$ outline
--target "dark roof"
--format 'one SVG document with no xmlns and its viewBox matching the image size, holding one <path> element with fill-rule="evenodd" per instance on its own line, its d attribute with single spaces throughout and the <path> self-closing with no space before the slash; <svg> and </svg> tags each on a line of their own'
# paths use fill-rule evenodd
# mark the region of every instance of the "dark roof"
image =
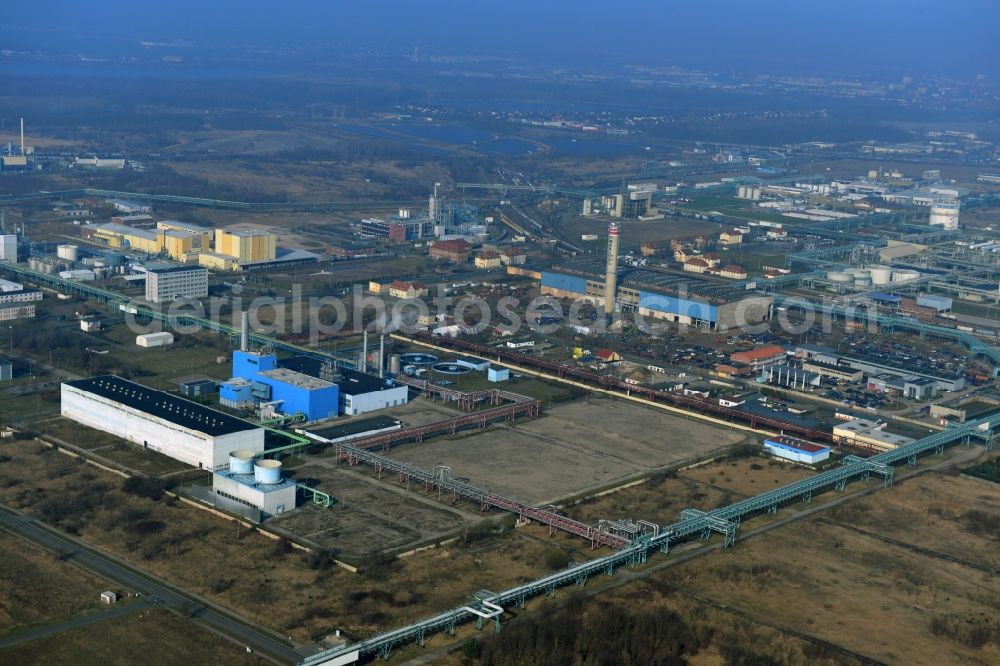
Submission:
<svg viewBox="0 0 1000 666">
<path fill-rule="evenodd" d="M 349 421 L 340 425 L 324 428 L 317 430 L 310 430 L 313 434 L 326 439 L 332 440 L 372 431 L 373 430 L 380 430 L 400 425 L 400 420 L 385 416 L 377 416 L 375 417 Z"/>
<path fill-rule="evenodd" d="M 159 274 L 193 271 L 203 271 L 207 272 L 207 269 L 203 267 L 186 265 L 175 265 L 173 266 L 161 266 L 147 267 L 147 272 Z"/>
<path fill-rule="evenodd" d="M 396 384 L 386 379 L 380 379 L 376 376 L 369 374 L 346 369 L 340 369 L 340 373 L 341 377 L 336 381 L 339 387 L 341 395 L 356 395 L 384 390 L 396 387 Z"/>
<path fill-rule="evenodd" d="M 102 397 L 171 422 L 181 427 L 211 436 L 220 436 L 257 429 L 258 426 L 194 402 L 163 391 L 155 390 L 113 375 L 105 375 L 97 377 L 66 382 L 64 384 Z"/>
<path fill-rule="evenodd" d="M 338 385 L 341 395 L 354 395 L 378 391 L 396 387 L 395 383 L 385 379 L 379 379 L 377 376 L 340 367 L 332 381 Z M 302 355 L 288 358 L 281 361 L 279 366 L 321 379 L 322 360 L 316 358 Z"/>
</svg>

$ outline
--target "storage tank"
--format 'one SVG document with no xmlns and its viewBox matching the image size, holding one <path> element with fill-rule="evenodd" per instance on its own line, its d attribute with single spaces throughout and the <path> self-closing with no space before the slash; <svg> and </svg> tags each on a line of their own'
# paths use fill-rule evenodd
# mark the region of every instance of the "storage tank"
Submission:
<svg viewBox="0 0 1000 666">
<path fill-rule="evenodd" d="M 886 266 L 872 266 L 869 270 L 872 285 L 885 285 L 891 283 L 893 272 L 891 268 Z"/>
<path fill-rule="evenodd" d="M 833 282 L 842 283 L 847 283 L 852 281 L 853 275 L 847 272 L 843 271 L 829 271 L 827 274 L 827 279 Z"/>
<path fill-rule="evenodd" d="M 229 463 L 230 471 L 237 474 L 250 474 L 254 472 L 254 460 L 257 454 L 252 451 L 246 450 L 237 450 L 229 453 Z"/>
<path fill-rule="evenodd" d="M 392 354 L 390 357 L 389 367 L 389 371 L 391 375 L 397 375 L 400 373 L 400 369 L 401 363 L 399 354 Z"/>
<path fill-rule="evenodd" d="M 958 228 L 959 218 L 959 205 L 957 201 L 954 202 L 940 202 L 931 206 L 930 212 L 929 225 L 941 226 L 945 229 L 953 230 Z"/>
<path fill-rule="evenodd" d="M 79 261 L 79 248 L 77 245 L 67 244 L 57 245 L 57 254 L 58 258 L 68 261 L 73 262 Z"/>
<path fill-rule="evenodd" d="M 275 484 L 281 482 L 281 469 L 282 463 L 276 460 L 265 459 L 254 462 L 254 471 L 255 481 L 260 484 Z"/>
<path fill-rule="evenodd" d="M 898 271 L 894 271 L 892 275 L 892 282 L 897 283 L 912 281 L 920 277 L 920 273 L 918 271 L 910 270 L 902 270 Z"/>
<path fill-rule="evenodd" d="M 872 277 L 870 272 L 866 270 L 858 270 L 853 273 L 855 287 L 864 288 L 870 287 L 872 284 Z"/>
</svg>

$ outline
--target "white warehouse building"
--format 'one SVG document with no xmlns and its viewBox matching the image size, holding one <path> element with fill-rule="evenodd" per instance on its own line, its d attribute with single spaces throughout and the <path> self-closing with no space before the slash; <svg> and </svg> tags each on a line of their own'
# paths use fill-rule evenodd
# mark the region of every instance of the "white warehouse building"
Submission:
<svg viewBox="0 0 1000 666">
<path fill-rule="evenodd" d="M 66 382 L 61 385 L 61 412 L 63 416 L 82 424 L 117 436 L 190 465 L 205 469 L 216 470 L 226 468 L 229 463 L 229 453 L 235 450 L 264 451 L 265 431 L 260 427 L 169 393 L 152 389 L 112 375 L 91 378 Z"/>
</svg>

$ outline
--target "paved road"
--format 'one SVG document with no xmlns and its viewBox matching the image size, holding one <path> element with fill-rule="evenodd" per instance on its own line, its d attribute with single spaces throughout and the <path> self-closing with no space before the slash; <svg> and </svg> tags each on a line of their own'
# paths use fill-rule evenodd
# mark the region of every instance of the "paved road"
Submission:
<svg viewBox="0 0 1000 666">
<path fill-rule="evenodd" d="M 167 607 L 181 612 L 278 663 L 298 663 L 303 656 L 268 629 L 253 624 L 237 615 L 219 607 L 196 595 L 187 592 L 150 573 L 135 567 L 120 559 L 91 547 L 78 540 L 36 520 L 28 515 L 0 504 L 0 527 L 61 556 L 94 574 L 145 595 L 148 603 Z"/>
<path fill-rule="evenodd" d="M 77 616 L 55 624 L 29 628 L 2 639 L 0 639 L 0 650 L 64 632 L 82 628 L 94 624 L 124 616 L 136 612 L 148 609 L 150 605 L 146 598 L 138 602 L 126 603 L 120 603 L 100 612 Z"/>
</svg>

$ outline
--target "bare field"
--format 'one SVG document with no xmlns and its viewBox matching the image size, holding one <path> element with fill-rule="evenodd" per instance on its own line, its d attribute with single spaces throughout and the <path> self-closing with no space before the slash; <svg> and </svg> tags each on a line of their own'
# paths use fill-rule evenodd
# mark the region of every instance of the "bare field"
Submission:
<svg viewBox="0 0 1000 666">
<path fill-rule="evenodd" d="M 553 545 L 542 540 L 529 539 L 514 531 L 501 535 L 480 534 L 446 548 L 428 549 L 392 563 L 368 557 L 359 576 L 339 569 L 311 565 L 307 554 L 282 548 L 280 543 L 230 521 L 176 501 L 152 501 L 121 492 L 121 478 L 32 442 L 4 440 L 0 452 L 11 458 L 0 466 L 0 502 L 25 510 L 110 552 L 243 615 L 303 641 L 316 640 L 340 628 L 354 636 L 365 636 L 467 601 L 476 590 L 486 587 L 502 589 L 549 572 L 545 557 Z M 446 569 L 450 575 L 443 579 L 440 572 Z"/>
<path fill-rule="evenodd" d="M 272 663 L 267 660 L 247 653 L 244 648 L 165 610 L 145 610 L 134 614 L 99 623 L 0 651 L 0 661 L 11 664 L 29 665 L 72 664 L 79 666 L 138 663 L 159 665 L 178 664 L 213 663 L 254 666 Z"/>
<path fill-rule="evenodd" d="M 0 636 L 55 618 L 67 617 L 103 607 L 99 599 L 100 592 L 110 588 L 108 583 L 59 559 L 54 555 L 26 541 L 6 534 L 0 540 L 0 623 Z"/>
<path fill-rule="evenodd" d="M 720 461 L 685 470 L 680 475 L 693 480 L 712 485 L 739 495 L 752 496 L 813 475 L 814 471 L 801 466 L 765 457 L 753 457 L 734 460 Z"/>
<path fill-rule="evenodd" d="M 996 636 L 996 612 L 1000 603 L 1000 585 L 995 576 L 913 552 L 813 520 L 781 527 L 762 536 L 741 542 L 731 551 L 716 551 L 663 573 L 679 587 L 709 597 L 767 623 L 800 631 L 886 663 L 939 665 L 948 663 L 989 664 L 1000 660 L 1000 647 L 995 643 L 973 645 L 949 639 L 943 624 L 955 620 L 960 625 L 992 625 Z M 922 524 L 914 531 L 925 532 Z"/>
<path fill-rule="evenodd" d="M 440 464 L 450 465 L 456 477 L 467 477 L 474 483 L 528 502 L 543 503 L 621 482 L 688 459 L 692 459 L 741 441 L 744 435 L 672 415 L 659 410 L 613 400 L 592 399 L 555 406 L 542 418 L 520 422 L 513 426 L 489 428 L 485 431 L 460 434 L 452 438 L 400 446 L 391 453 L 397 459 L 427 468 Z"/>
<path fill-rule="evenodd" d="M 294 512 L 275 517 L 268 524 L 283 528 L 323 547 L 338 550 L 345 559 L 356 561 L 384 550 L 403 548 L 460 528 L 465 522 L 461 516 L 437 503 L 423 502 L 412 493 L 394 491 L 389 486 L 323 462 L 316 462 L 295 468 L 296 479 L 308 478 L 319 483 L 315 486 L 335 496 L 336 503 L 331 509 L 309 504 Z"/>
</svg>

